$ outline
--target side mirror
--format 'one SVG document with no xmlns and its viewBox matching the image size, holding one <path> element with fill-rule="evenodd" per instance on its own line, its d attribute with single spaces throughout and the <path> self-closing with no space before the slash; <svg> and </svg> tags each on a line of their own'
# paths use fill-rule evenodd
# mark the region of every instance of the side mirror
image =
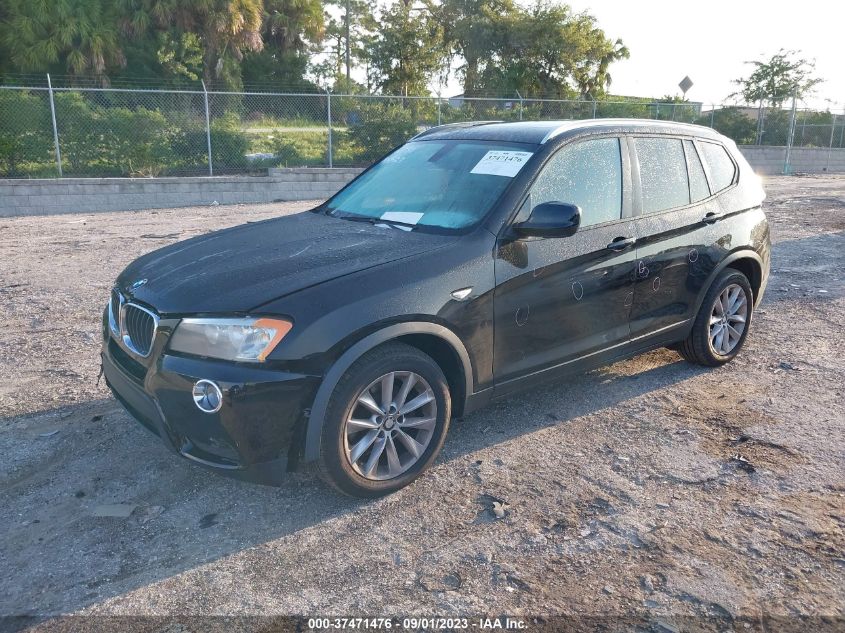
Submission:
<svg viewBox="0 0 845 633">
<path fill-rule="evenodd" d="M 521 236 L 548 237 L 567 237 L 573 235 L 579 227 L 581 219 L 581 209 L 576 205 L 555 201 L 540 204 L 535 207 L 526 221 L 513 225 L 514 230 Z"/>
</svg>

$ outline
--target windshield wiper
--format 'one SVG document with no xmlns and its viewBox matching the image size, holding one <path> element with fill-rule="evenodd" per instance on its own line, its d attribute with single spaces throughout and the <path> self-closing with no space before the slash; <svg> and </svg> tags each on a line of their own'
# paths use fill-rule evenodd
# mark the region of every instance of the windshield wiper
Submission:
<svg viewBox="0 0 845 633">
<path fill-rule="evenodd" d="M 383 224 L 400 227 L 407 227 L 411 229 L 415 228 L 419 225 L 395 220 L 378 218 L 353 214 L 344 214 L 342 215 L 333 215 L 333 217 L 356 222 L 364 222 L 372 225 Z"/>
</svg>

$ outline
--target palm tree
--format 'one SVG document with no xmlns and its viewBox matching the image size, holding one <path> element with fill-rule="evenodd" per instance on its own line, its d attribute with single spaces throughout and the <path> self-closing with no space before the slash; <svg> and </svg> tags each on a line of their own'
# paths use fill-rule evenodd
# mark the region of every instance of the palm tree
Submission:
<svg viewBox="0 0 845 633">
<path fill-rule="evenodd" d="M 125 32 L 133 37 L 141 37 L 154 30 L 165 31 L 173 29 L 184 32 L 193 32 L 200 36 L 203 50 L 203 74 L 206 81 L 231 78 L 232 66 L 242 59 L 244 52 L 262 50 L 261 30 L 263 11 L 263 0 L 120 0 L 119 5 L 123 16 L 122 25 Z"/>
<path fill-rule="evenodd" d="M 66 72 L 75 78 L 93 77 L 106 84 L 108 70 L 125 65 L 124 55 L 120 44 L 113 4 L 107 0 L 6 0 L 0 27 L 0 38 L 15 67 L 24 72 L 40 72 L 55 69 Z"/>
</svg>

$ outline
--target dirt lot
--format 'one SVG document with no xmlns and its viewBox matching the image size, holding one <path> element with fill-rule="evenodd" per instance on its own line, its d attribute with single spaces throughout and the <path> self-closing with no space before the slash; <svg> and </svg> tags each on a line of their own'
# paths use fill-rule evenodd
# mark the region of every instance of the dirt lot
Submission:
<svg viewBox="0 0 845 633">
<path fill-rule="evenodd" d="M 366 503 L 339 497 L 309 472 L 292 475 L 280 489 L 234 482 L 175 458 L 97 385 L 100 315 L 113 279 L 125 264 L 145 251 L 215 228 L 308 208 L 305 203 L 0 219 L 0 523 L 0 614 L 174 614 L 439 615 L 612 616 L 645 618 L 656 631 L 696 626 L 718 630 L 764 630 L 764 616 L 828 616 L 809 627 L 845 625 L 845 177 L 770 178 L 767 203 L 775 240 L 771 281 L 744 353 L 732 364 L 712 371 L 690 366 L 665 349 L 505 401 L 455 423 L 436 467 L 412 486 L 386 499 Z M 94 516 L 102 504 L 133 504 L 134 511 L 126 518 Z M 497 520 L 490 510 L 494 499 L 506 501 L 506 517 Z"/>
</svg>

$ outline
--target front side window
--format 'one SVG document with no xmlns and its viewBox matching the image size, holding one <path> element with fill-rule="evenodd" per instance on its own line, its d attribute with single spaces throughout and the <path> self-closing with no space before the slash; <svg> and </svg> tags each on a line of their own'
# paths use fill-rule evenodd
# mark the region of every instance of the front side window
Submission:
<svg viewBox="0 0 845 633">
<path fill-rule="evenodd" d="M 582 213 L 581 226 L 587 226 L 620 219 L 622 210 L 622 172 L 620 144 L 618 138 L 603 138 L 578 142 L 563 147 L 550 159 L 531 188 L 530 201 L 532 208 L 542 203 L 554 201 L 574 204 L 581 208 Z"/>
<path fill-rule="evenodd" d="M 447 141 L 421 140 L 408 143 L 396 150 L 327 202 L 323 210 L 336 217 L 401 223 L 406 226 L 442 230 L 462 229 L 476 224 L 483 219 L 536 149 L 533 145 L 479 141 Z"/>
<path fill-rule="evenodd" d="M 690 189 L 687 173 L 686 159 L 681 139 L 653 137 L 634 138 L 634 143 L 638 159 L 642 197 L 642 212 L 646 214 L 658 212 L 690 204 Z"/>
<path fill-rule="evenodd" d="M 723 190 L 732 184 L 735 176 L 735 167 L 733 162 L 728 155 L 726 150 L 723 146 L 713 143 L 701 141 L 699 144 L 702 150 L 704 159 L 709 168 L 714 193 Z"/>
</svg>

